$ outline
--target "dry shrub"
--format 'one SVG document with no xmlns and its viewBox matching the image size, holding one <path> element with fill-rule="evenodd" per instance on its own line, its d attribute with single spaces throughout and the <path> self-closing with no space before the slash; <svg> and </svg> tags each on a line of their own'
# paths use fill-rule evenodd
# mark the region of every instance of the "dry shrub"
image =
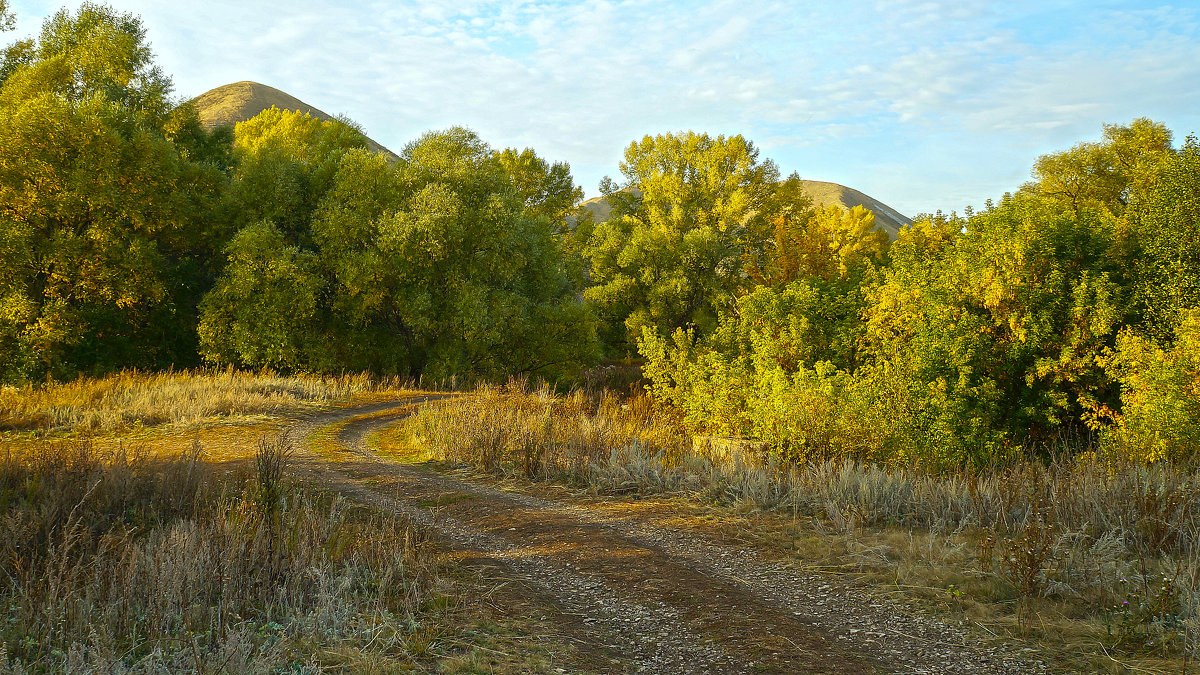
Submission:
<svg viewBox="0 0 1200 675">
<path fill-rule="evenodd" d="M 403 521 L 364 514 L 339 501 L 287 489 L 281 471 L 288 449 L 271 440 L 260 447 L 258 476 L 226 475 L 203 462 L 198 447 L 172 457 L 151 457 L 135 451 L 103 456 L 86 443 L 48 445 L 21 460 L 8 455 L 0 466 L 0 500 L 5 514 L 0 523 L 0 592 L 9 616 L 0 627 L 0 672 L 219 672 L 269 672 L 307 660 L 303 645 L 319 644 L 403 656 L 403 635 L 419 622 L 419 607 L 434 575 L 418 535 Z"/>
</svg>

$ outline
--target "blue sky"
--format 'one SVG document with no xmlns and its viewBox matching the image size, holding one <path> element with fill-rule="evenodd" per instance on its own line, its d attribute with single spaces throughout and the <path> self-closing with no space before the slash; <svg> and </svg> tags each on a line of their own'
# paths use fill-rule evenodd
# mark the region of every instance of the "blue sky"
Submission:
<svg viewBox="0 0 1200 675">
<path fill-rule="evenodd" d="M 641 135 L 683 130 L 746 135 L 785 172 L 857 188 L 907 213 L 958 210 L 1020 187 L 1036 156 L 1099 137 L 1102 124 L 1147 116 L 1169 125 L 1178 140 L 1200 129 L 1200 3 L 1190 0 L 1173 5 L 1131 2 L 881 0 L 832 2 L 727 2 L 467 0 L 356 3 L 308 0 L 286 2 L 109 0 L 111 7 L 141 15 L 161 67 L 174 78 L 178 96 L 190 97 L 222 84 L 248 79 L 277 87 L 329 113 L 346 113 L 382 144 L 397 150 L 424 131 L 457 124 L 471 127 L 495 147 L 532 147 L 548 159 L 566 161 L 590 197 L 603 175 L 617 176 L 622 149 Z M 15 0 L 19 35 L 32 33 L 61 3 Z"/>
</svg>

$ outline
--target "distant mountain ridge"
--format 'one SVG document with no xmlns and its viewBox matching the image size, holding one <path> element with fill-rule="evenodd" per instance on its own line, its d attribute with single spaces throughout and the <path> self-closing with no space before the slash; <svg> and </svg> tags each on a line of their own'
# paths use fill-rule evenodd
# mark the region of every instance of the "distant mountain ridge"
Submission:
<svg viewBox="0 0 1200 675">
<path fill-rule="evenodd" d="M 232 125 L 247 120 L 272 107 L 308 114 L 321 120 L 334 120 L 333 116 L 273 87 L 250 81 L 243 81 L 218 87 L 196 97 L 190 102 L 196 107 L 202 124 L 209 128 L 224 125 Z M 863 206 L 875 214 L 876 224 L 895 240 L 899 229 L 913 223 L 910 219 L 884 203 L 857 190 L 833 182 L 802 180 L 804 189 L 816 205 L 823 207 L 835 205 L 848 210 L 855 206 Z M 604 197 L 597 197 L 582 202 L 580 207 L 590 214 L 597 223 L 607 220 L 612 208 Z M 396 154 L 368 137 L 368 149 L 396 158 Z"/>
<path fill-rule="evenodd" d="M 326 121 L 333 121 L 335 117 L 280 90 L 253 81 L 243 81 L 218 87 L 196 97 L 189 102 L 196 107 L 201 123 L 207 128 L 225 125 L 232 126 L 252 118 L 272 107 L 305 114 Z M 395 153 L 368 137 L 368 149 L 396 158 Z"/>
</svg>

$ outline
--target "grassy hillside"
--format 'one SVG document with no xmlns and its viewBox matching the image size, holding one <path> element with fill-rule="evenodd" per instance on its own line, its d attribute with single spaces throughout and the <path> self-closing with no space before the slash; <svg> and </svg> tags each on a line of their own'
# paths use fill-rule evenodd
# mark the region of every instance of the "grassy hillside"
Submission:
<svg viewBox="0 0 1200 675">
<path fill-rule="evenodd" d="M 243 81 L 218 87 L 198 96 L 191 101 L 196 107 L 202 123 L 209 128 L 224 125 L 232 125 L 247 120 L 272 107 L 307 114 L 322 120 L 334 120 L 333 116 L 273 87 L 250 81 Z M 368 137 L 368 147 L 373 151 L 396 157 L 395 153 Z"/>
</svg>

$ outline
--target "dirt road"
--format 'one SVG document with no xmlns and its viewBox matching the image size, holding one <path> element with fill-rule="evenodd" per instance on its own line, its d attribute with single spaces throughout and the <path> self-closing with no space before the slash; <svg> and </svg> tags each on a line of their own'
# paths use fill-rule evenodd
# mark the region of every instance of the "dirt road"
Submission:
<svg viewBox="0 0 1200 675">
<path fill-rule="evenodd" d="M 462 480 L 421 467 L 387 461 L 371 453 L 365 440 L 372 431 L 408 415 L 421 400 L 411 399 L 343 409 L 323 414 L 293 428 L 301 469 L 351 497 L 401 514 L 430 529 L 441 547 L 451 550 L 467 565 L 491 568 L 520 586 L 523 599 L 537 604 L 561 638 L 579 645 L 572 669 L 599 672 L 680 673 L 1025 673 L 1043 670 L 1038 662 L 971 641 L 961 630 L 904 611 L 887 601 L 847 588 L 842 580 L 810 572 L 690 532 L 661 527 L 638 513 L 597 505 L 569 504 L 497 489 L 482 481 Z"/>
</svg>

